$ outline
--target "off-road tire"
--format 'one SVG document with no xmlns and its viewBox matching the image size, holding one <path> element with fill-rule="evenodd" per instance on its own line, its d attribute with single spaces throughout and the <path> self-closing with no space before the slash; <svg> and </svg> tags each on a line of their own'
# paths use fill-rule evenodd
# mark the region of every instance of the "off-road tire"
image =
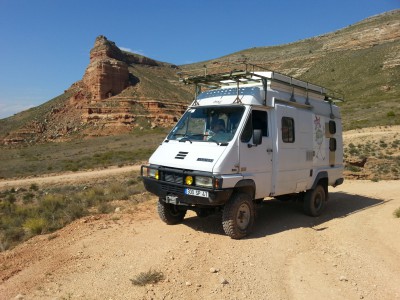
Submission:
<svg viewBox="0 0 400 300">
<path fill-rule="evenodd" d="M 225 205 L 223 210 L 222 221 L 223 228 L 225 233 L 233 239 L 240 239 L 246 236 L 250 233 L 254 223 L 255 215 L 254 205 L 252 200 L 250 196 L 245 193 L 235 193 Z"/>
<path fill-rule="evenodd" d="M 310 216 L 316 217 L 321 215 L 322 211 L 324 210 L 326 206 L 327 198 L 326 190 L 322 185 L 318 185 L 313 189 L 307 190 L 304 197 L 304 203 L 303 205 L 304 213 Z"/>
<path fill-rule="evenodd" d="M 182 222 L 186 214 L 186 210 L 181 208 L 176 205 L 168 203 L 166 203 L 161 199 L 159 199 L 157 207 L 158 212 L 160 219 L 164 222 L 169 225 L 174 225 Z"/>
</svg>

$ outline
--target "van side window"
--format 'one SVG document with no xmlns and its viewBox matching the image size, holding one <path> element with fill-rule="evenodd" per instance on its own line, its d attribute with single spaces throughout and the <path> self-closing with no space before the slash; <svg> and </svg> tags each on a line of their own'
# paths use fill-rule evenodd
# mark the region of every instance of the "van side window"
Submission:
<svg viewBox="0 0 400 300">
<path fill-rule="evenodd" d="M 241 136 L 241 142 L 248 143 L 250 140 L 252 136 L 252 115 L 250 115 L 247 121 Z"/>
<path fill-rule="evenodd" d="M 262 136 L 268 136 L 268 129 L 267 116 L 267 112 L 265 111 L 261 111 L 253 110 L 252 114 L 253 128 L 254 129 L 261 129 L 262 131 Z"/>
<path fill-rule="evenodd" d="M 268 116 L 266 111 L 261 111 L 253 110 L 244 128 L 243 133 L 242 131 L 241 142 L 243 142 L 248 143 L 250 140 L 252 136 L 253 132 L 254 129 L 258 129 L 262 130 L 262 136 L 264 136 L 268 137 L 268 127 L 267 116 Z"/>
<path fill-rule="evenodd" d="M 285 143 L 294 143 L 295 139 L 295 132 L 294 123 L 294 119 L 289 117 L 282 117 L 282 129 L 281 127 L 282 133 L 282 141 Z"/>
<path fill-rule="evenodd" d="M 329 121 L 329 133 L 331 134 L 335 134 L 336 132 L 336 125 L 335 121 Z"/>
</svg>

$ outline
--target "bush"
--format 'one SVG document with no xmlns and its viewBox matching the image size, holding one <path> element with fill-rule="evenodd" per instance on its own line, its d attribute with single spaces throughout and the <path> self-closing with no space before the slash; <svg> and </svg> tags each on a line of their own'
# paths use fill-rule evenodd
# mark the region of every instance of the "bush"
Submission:
<svg viewBox="0 0 400 300">
<path fill-rule="evenodd" d="M 395 213 L 393 213 L 396 218 L 400 218 L 400 207 L 393 212 Z"/>
<path fill-rule="evenodd" d="M 34 196 L 35 196 L 34 194 L 29 192 L 30 193 L 26 193 L 23 197 L 23 203 L 25 204 L 33 202 Z"/>
<path fill-rule="evenodd" d="M 362 169 L 359 167 L 351 165 L 347 166 L 346 165 L 346 169 L 352 172 L 360 172 Z"/>
<path fill-rule="evenodd" d="M 23 227 L 24 229 L 29 231 L 31 234 L 36 235 L 43 233 L 46 229 L 47 225 L 47 221 L 43 218 L 40 217 L 36 218 L 30 218 L 25 221 L 23 225 Z"/>
<path fill-rule="evenodd" d="M 99 213 L 103 214 L 110 213 L 114 210 L 113 206 L 106 202 L 101 202 L 97 207 L 98 214 Z"/>
<path fill-rule="evenodd" d="M 142 272 L 133 279 L 130 279 L 133 285 L 143 286 L 149 284 L 154 284 L 164 279 L 164 276 L 162 272 L 156 271 L 150 269 L 150 270 L 146 272 Z"/>
<path fill-rule="evenodd" d="M 37 191 L 39 190 L 39 188 L 37 184 L 36 183 L 32 183 L 30 186 L 30 190 Z"/>
</svg>

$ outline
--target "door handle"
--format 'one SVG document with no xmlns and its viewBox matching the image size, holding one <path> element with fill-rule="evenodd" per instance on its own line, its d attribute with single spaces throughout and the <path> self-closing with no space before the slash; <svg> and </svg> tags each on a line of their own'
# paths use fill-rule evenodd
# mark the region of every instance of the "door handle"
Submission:
<svg viewBox="0 0 400 300">
<path fill-rule="evenodd" d="M 270 148 L 266 150 L 268 154 L 269 153 L 272 153 L 273 151 L 273 149 L 270 149 Z"/>
</svg>

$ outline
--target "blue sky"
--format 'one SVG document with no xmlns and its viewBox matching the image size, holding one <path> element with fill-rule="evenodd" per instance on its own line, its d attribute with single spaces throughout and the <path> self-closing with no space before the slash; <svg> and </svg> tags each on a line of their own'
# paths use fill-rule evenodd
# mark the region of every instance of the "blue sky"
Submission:
<svg viewBox="0 0 400 300">
<path fill-rule="evenodd" d="M 60 94 L 73 83 L 81 79 L 89 62 L 89 53 L 97 36 L 102 35 L 115 42 L 118 47 L 147 56 L 154 59 L 179 65 L 211 59 L 249 48 L 263 46 L 270 46 L 293 42 L 340 29 L 377 14 L 400 8 L 400 0 L 313 0 L 291 1 L 243 0 L 144 0 L 140 1 L 132 0 L 113 1 L 107 0 L 0 0 L 0 118 L 4 118 L 22 110 L 41 104 Z"/>
</svg>

